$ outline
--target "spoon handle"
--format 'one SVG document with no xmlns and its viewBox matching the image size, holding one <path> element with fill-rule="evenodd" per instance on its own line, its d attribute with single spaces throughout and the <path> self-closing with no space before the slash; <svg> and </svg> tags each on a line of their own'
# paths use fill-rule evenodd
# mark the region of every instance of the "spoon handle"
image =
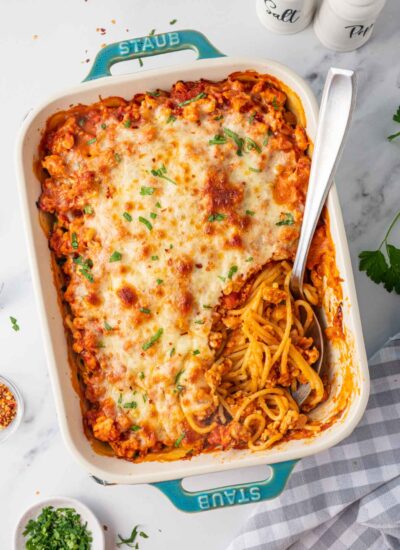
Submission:
<svg viewBox="0 0 400 550">
<path fill-rule="evenodd" d="M 356 79 L 354 71 L 335 68 L 330 68 L 327 77 L 322 95 L 317 132 L 312 160 L 311 169 L 303 219 L 299 241 L 293 267 L 290 286 L 295 297 L 303 297 L 302 287 L 307 258 L 310 246 L 322 208 L 326 200 L 336 170 L 355 103 L 356 87 Z"/>
</svg>

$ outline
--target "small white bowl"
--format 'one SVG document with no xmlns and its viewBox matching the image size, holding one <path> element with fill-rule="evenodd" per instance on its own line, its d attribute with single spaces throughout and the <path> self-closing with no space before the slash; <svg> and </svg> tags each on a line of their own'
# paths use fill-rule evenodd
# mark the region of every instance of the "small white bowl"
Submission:
<svg viewBox="0 0 400 550">
<path fill-rule="evenodd" d="M 87 523 L 87 527 L 92 536 L 91 550 L 105 550 L 105 541 L 103 529 L 98 520 L 91 510 L 81 502 L 72 498 L 62 497 L 51 497 L 41 500 L 27 509 L 19 520 L 15 530 L 14 539 L 14 550 L 25 550 L 26 546 L 26 539 L 23 535 L 26 525 L 30 519 L 36 519 L 39 515 L 42 509 L 47 506 L 52 506 L 55 508 L 73 508 L 81 517 L 82 523 Z"/>
<path fill-rule="evenodd" d="M 0 383 L 8 387 L 11 392 L 14 396 L 17 403 L 17 412 L 15 417 L 9 425 L 5 428 L 0 430 L 0 443 L 2 443 L 8 439 L 17 429 L 20 425 L 23 417 L 24 411 L 24 404 L 23 400 L 22 395 L 14 383 L 9 379 L 5 377 L 0 375 Z"/>
</svg>

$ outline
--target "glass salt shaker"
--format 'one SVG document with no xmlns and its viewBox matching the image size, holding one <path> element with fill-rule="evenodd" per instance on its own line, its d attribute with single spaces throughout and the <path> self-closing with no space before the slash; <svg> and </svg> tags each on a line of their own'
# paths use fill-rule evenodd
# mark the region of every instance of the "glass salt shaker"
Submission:
<svg viewBox="0 0 400 550">
<path fill-rule="evenodd" d="M 256 0 L 256 8 L 257 14 L 262 24 L 270 31 L 281 34 L 291 34 L 299 32 L 309 25 L 314 14 L 316 4 L 316 0 Z"/>
<path fill-rule="evenodd" d="M 330 49 L 343 52 L 351 51 L 360 47 L 368 41 L 371 36 L 375 22 L 383 8 L 385 4 L 386 0 L 323 0 L 314 20 L 314 30 L 321 43 Z"/>
</svg>

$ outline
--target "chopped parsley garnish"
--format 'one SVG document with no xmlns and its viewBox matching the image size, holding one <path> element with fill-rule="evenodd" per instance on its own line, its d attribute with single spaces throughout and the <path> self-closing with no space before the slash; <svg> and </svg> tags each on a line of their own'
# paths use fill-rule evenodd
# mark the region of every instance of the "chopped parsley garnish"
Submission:
<svg viewBox="0 0 400 550">
<path fill-rule="evenodd" d="M 138 58 L 139 63 L 140 67 L 143 67 L 143 60 L 140 58 Z"/>
<path fill-rule="evenodd" d="M 181 369 L 176 375 L 174 380 L 174 384 L 176 385 L 178 384 L 181 377 L 183 375 L 184 369 Z"/>
<path fill-rule="evenodd" d="M 261 173 L 261 169 L 256 168 L 252 167 L 249 167 L 249 170 L 256 173 Z"/>
<path fill-rule="evenodd" d="M 136 409 L 137 407 L 137 402 L 133 401 L 132 401 L 123 404 L 123 408 L 132 409 Z"/>
<path fill-rule="evenodd" d="M 122 214 L 125 219 L 129 222 L 131 222 L 133 219 L 130 213 L 126 212 L 125 212 Z"/>
<path fill-rule="evenodd" d="M 226 280 L 226 278 L 222 276 L 218 275 L 218 277 L 221 281 L 225 282 Z"/>
<path fill-rule="evenodd" d="M 211 305 L 203 304 L 202 308 L 203 307 L 205 309 L 212 309 L 212 306 Z"/>
<path fill-rule="evenodd" d="M 142 381 L 145 377 L 145 375 L 143 371 L 142 370 L 139 374 L 139 377 Z"/>
<path fill-rule="evenodd" d="M 204 324 L 205 321 L 203 320 L 195 320 L 195 324 L 199 324 L 200 325 Z"/>
<path fill-rule="evenodd" d="M 94 282 L 94 278 L 91 272 L 84 268 L 83 268 L 79 270 L 79 271 L 88 281 L 92 283 Z"/>
<path fill-rule="evenodd" d="M 110 264 L 112 262 L 116 262 L 121 260 L 122 258 L 122 254 L 118 251 L 114 251 L 110 257 L 109 260 Z"/>
<path fill-rule="evenodd" d="M 225 144 L 227 143 L 227 139 L 226 137 L 222 135 L 216 134 L 213 138 L 208 141 L 209 145 L 220 145 Z"/>
<path fill-rule="evenodd" d="M 169 246 L 169 249 L 173 249 L 173 245 L 172 242 Z"/>
<path fill-rule="evenodd" d="M 173 122 L 176 121 L 176 117 L 173 115 L 171 113 L 167 119 L 166 123 L 168 124 Z"/>
<path fill-rule="evenodd" d="M 221 213 L 213 213 L 215 214 L 211 214 L 208 218 L 209 223 L 210 222 L 219 221 L 223 221 L 226 217 L 226 215 Z"/>
<path fill-rule="evenodd" d="M 150 218 L 155 219 L 157 218 L 157 214 L 153 212 L 150 213 Z"/>
<path fill-rule="evenodd" d="M 145 351 L 147 350 L 155 344 L 163 334 L 163 329 L 161 328 L 157 330 L 157 331 L 149 340 L 142 345 L 142 349 Z"/>
<path fill-rule="evenodd" d="M 253 261 L 253 257 L 251 256 L 249 257 L 244 261 L 249 262 Z"/>
<path fill-rule="evenodd" d="M 391 223 L 387 232 L 378 249 L 374 251 L 362 251 L 359 255 L 360 262 L 359 267 L 360 271 L 365 271 L 368 277 L 377 284 L 383 283 L 385 289 L 389 292 L 395 291 L 398 294 L 400 294 L 400 248 L 388 243 L 389 236 L 393 228 L 400 218 L 400 210 L 396 215 Z M 385 245 L 387 259 L 381 249 Z"/>
<path fill-rule="evenodd" d="M 170 352 L 169 356 L 172 357 L 175 353 L 175 347 L 173 347 Z"/>
<path fill-rule="evenodd" d="M 235 265 L 234 265 L 230 267 L 228 274 L 228 279 L 232 279 L 233 275 L 238 271 L 238 267 Z"/>
<path fill-rule="evenodd" d="M 400 106 L 399 106 L 396 112 L 393 116 L 393 121 L 399 123 L 400 123 Z M 393 140 L 400 136 L 400 131 L 396 133 L 391 135 L 386 138 L 390 141 L 394 141 Z"/>
<path fill-rule="evenodd" d="M 107 127 L 108 126 L 104 123 L 103 124 L 102 122 L 101 127 L 104 131 Z"/>
<path fill-rule="evenodd" d="M 193 351 L 193 355 L 195 355 L 195 356 L 200 354 L 200 350 L 196 349 Z"/>
<path fill-rule="evenodd" d="M 139 544 L 136 540 L 138 535 L 145 539 L 149 538 L 147 534 L 142 531 L 138 532 L 139 526 L 140 525 L 138 525 L 133 528 L 131 533 L 129 537 L 127 538 L 123 538 L 119 533 L 118 535 L 119 541 L 115 543 L 119 547 L 124 544 L 131 548 L 133 548 L 137 550 L 139 549 Z M 87 549 L 82 549 L 85 550 Z"/>
<path fill-rule="evenodd" d="M 158 286 L 159 285 L 163 283 L 163 279 L 158 278 L 157 280 L 156 278 L 156 282 Z"/>
<path fill-rule="evenodd" d="M 139 309 L 139 311 L 146 314 L 150 314 L 151 313 L 150 309 L 142 307 L 142 308 Z"/>
<path fill-rule="evenodd" d="M 245 142 L 246 140 L 246 144 L 247 150 L 255 150 L 259 153 L 261 153 L 261 149 L 257 143 L 255 141 L 248 137 L 246 137 Z"/>
<path fill-rule="evenodd" d="M 164 164 L 163 163 L 159 169 L 153 169 L 152 168 L 151 173 L 154 177 L 158 177 L 166 180 L 174 184 L 175 185 L 177 185 L 177 183 L 166 175 L 167 174 L 167 170 Z"/>
<path fill-rule="evenodd" d="M 201 92 L 196 96 L 192 98 L 186 100 L 180 103 L 178 103 L 178 107 L 186 106 L 187 105 L 191 103 L 204 98 L 207 97 L 207 94 L 203 92 Z"/>
<path fill-rule="evenodd" d="M 82 268 L 78 271 L 93 284 L 94 280 L 92 273 L 90 271 L 93 266 L 93 263 L 91 259 L 85 259 L 81 256 L 79 256 L 75 258 L 74 257 L 73 262 L 78 265 Z"/>
<path fill-rule="evenodd" d="M 87 141 L 87 145 L 89 145 L 94 144 L 97 140 L 97 138 L 95 137 Z"/>
<path fill-rule="evenodd" d="M 132 123 L 131 119 L 128 119 L 124 121 L 124 125 L 126 128 L 130 128 L 131 127 L 131 123 Z"/>
<path fill-rule="evenodd" d="M 77 235 L 74 231 L 71 236 L 71 244 L 72 248 L 77 249 L 79 245 L 78 244 Z"/>
<path fill-rule="evenodd" d="M 175 442 L 174 445 L 176 448 L 179 447 L 186 434 L 185 433 L 184 431 Z"/>
<path fill-rule="evenodd" d="M 275 110 L 279 110 L 279 104 L 276 97 L 274 97 L 272 101 L 272 105 Z"/>
<path fill-rule="evenodd" d="M 144 404 L 145 402 L 146 404 L 148 397 L 147 392 L 146 394 L 145 392 L 142 396 Z"/>
<path fill-rule="evenodd" d="M 31 519 L 27 522 L 23 535 L 26 539 L 25 547 L 32 550 L 39 550 L 47 548 L 56 549 L 67 548 L 73 550 L 90 550 L 92 547 L 92 534 L 87 527 L 87 522 L 83 522 L 81 517 L 74 508 L 55 508 L 51 506 L 47 506 L 42 509 L 39 515 L 36 519 Z"/>
<path fill-rule="evenodd" d="M 246 210 L 246 215 L 254 216 L 255 215 L 255 211 L 250 210 Z"/>
<path fill-rule="evenodd" d="M 155 34 L 156 30 L 157 29 L 152 29 L 149 34 L 148 36 L 153 36 Z"/>
<path fill-rule="evenodd" d="M 161 206 L 160 202 L 158 202 L 154 205 L 158 208 L 161 208 Z"/>
<path fill-rule="evenodd" d="M 102 341 L 98 341 L 97 344 L 97 348 L 104 348 L 106 347 L 104 342 Z"/>
<path fill-rule="evenodd" d="M 155 255 L 153 255 L 152 257 L 151 255 L 151 260 L 154 261 L 155 261 L 159 260 L 159 256 Z"/>
<path fill-rule="evenodd" d="M 147 91 L 146 93 L 152 97 L 159 97 L 161 93 L 161 92 L 157 90 L 158 91 L 151 92 L 153 91 Z"/>
<path fill-rule="evenodd" d="M 255 111 L 254 114 L 253 112 L 249 118 L 249 124 L 251 125 L 253 122 L 256 115 Z"/>
<path fill-rule="evenodd" d="M 170 21 L 169 24 L 172 25 L 176 24 L 177 20 L 178 19 L 174 19 Z"/>
<path fill-rule="evenodd" d="M 122 404 L 123 398 L 123 396 L 121 392 L 118 399 L 118 404 Z"/>
<path fill-rule="evenodd" d="M 113 329 L 113 327 L 106 321 L 104 321 L 104 326 L 105 330 L 110 331 L 114 330 Z"/>
<path fill-rule="evenodd" d="M 9 317 L 11 322 L 12 328 L 15 332 L 18 332 L 20 329 L 17 319 L 14 317 L 11 316 Z"/>
<path fill-rule="evenodd" d="M 138 217 L 139 222 L 143 223 L 148 229 L 150 231 L 151 231 L 153 227 L 151 223 L 145 218 L 141 216 Z"/>
<path fill-rule="evenodd" d="M 271 129 L 268 129 L 267 133 L 264 138 L 263 142 L 263 146 L 267 146 L 267 145 L 269 141 L 269 137 L 273 135 L 273 133 Z"/>
<path fill-rule="evenodd" d="M 140 195 L 144 196 L 148 195 L 152 195 L 154 193 L 155 189 L 156 188 L 152 187 L 142 186 L 140 190 Z"/>
<path fill-rule="evenodd" d="M 138 425 L 134 425 L 130 427 L 130 430 L 135 432 L 140 430 L 141 428 L 142 427 Z"/>
<path fill-rule="evenodd" d="M 80 119 L 79 117 L 78 124 L 82 129 L 86 121 L 86 118 L 85 117 L 81 117 Z"/>
<path fill-rule="evenodd" d="M 220 116 L 215 116 L 214 119 L 216 121 L 222 120 L 224 118 L 223 115 L 218 115 Z"/>
<path fill-rule="evenodd" d="M 88 205 L 86 205 L 83 210 L 85 214 L 93 214 L 94 210 L 93 210 L 92 206 Z"/>
<path fill-rule="evenodd" d="M 228 128 L 224 127 L 223 130 L 226 136 L 230 138 L 234 141 L 237 146 L 237 155 L 241 157 L 243 153 L 244 139 L 242 138 L 236 133 Z"/>
<path fill-rule="evenodd" d="M 287 226 L 292 225 L 294 224 L 294 220 L 293 216 L 290 212 L 286 212 L 281 214 L 285 217 L 275 224 L 278 226 Z"/>
<path fill-rule="evenodd" d="M 118 163 L 121 162 L 122 158 L 121 157 L 118 153 L 114 153 L 114 157 L 115 159 Z"/>
</svg>

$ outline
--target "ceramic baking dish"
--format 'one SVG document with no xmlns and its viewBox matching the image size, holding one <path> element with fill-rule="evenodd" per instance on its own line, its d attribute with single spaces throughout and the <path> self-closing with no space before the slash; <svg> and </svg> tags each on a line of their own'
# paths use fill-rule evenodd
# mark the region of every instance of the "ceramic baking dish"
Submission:
<svg viewBox="0 0 400 550">
<path fill-rule="evenodd" d="M 85 82 L 53 97 L 31 113 L 24 122 L 17 146 L 17 170 L 34 285 L 36 293 L 48 363 L 61 431 L 67 447 L 79 463 L 93 476 L 105 484 L 155 483 L 181 510 L 194 511 L 246 503 L 274 497 L 283 489 L 289 475 L 297 460 L 304 456 L 317 453 L 336 444 L 351 433 L 363 414 L 369 394 L 369 376 L 353 276 L 340 208 L 335 187 L 331 191 L 327 203 L 338 268 L 343 282 L 343 316 L 346 333 L 347 357 L 328 346 L 334 377 L 333 395 L 316 413 L 323 417 L 329 416 L 341 386 L 341 367 L 344 361 L 350 361 L 355 384 L 345 413 L 333 425 L 312 439 L 285 442 L 268 450 L 255 453 L 248 450 L 240 450 L 203 454 L 192 459 L 172 462 L 145 462 L 136 464 L 95 453 L 83 431 L 79 398 L 72 385 L 66 340 L 50 263 L 50 255 L 46 237 L 40 225 L 36 203 L 40 193 L 40 183 L 34 173 L 33 165 L 42 131 L 48 117 L 58 110 L 67 109 L 71 104 L 96 102 L 99 96 L 120 96 L 128 98 L 141 91 L 158 88 L 168 89 L 176 80 L 221 79 L 235 71 L 250 69 L 274 75 L 296 92 L 302 101 L 307 121 L 306 131 L 313 140 L 315 136 L 318 111 L 316 99 L 303 79 L 285 66 L 270 60 L 225 57 L 209 43 L 203 35 L 194 31 L 179 31 L 110 44 L 99 53 Z M 262 464 L 271 465 L 272 475 L 265 481 L 192 493 L 185 491 L 180 483 L 184 477 Z M 127 59 L 150 56 L 183 49 L 191 49 L 197 52 L 199 60 L 185 65 L 146 71 L 131 75 L 110 76 L 110 68 L 113 63 Z M 331 298 L 328 294 L 324 308 L 328 311 Z"/>
</svg>

